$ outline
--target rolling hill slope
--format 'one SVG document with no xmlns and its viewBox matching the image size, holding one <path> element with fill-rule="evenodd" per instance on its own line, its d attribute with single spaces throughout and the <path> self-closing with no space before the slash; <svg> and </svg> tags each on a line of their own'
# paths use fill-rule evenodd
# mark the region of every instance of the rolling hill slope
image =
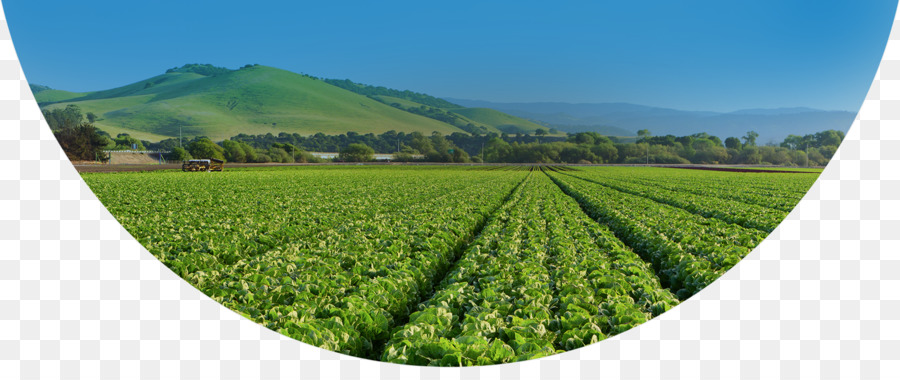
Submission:
<svg viewBox="0 0 900 380">
<path fill-rule="evenodd" d="M 48 103 L 57 102 L 84 96 L 87 93 L 78 93 L 61 90 L 57 90 L 46 86 L 36 85 L 31 84 L 30 88 L 38 103 Z"/>
<path fill-rule="evenodd" d="M 548 128 L 527 120 L 488 108 L 466 108 L 448 101 L 425 94 L 408 91 L 403 91 L 376 86 L 355 83 L 347 79 L 343 80 L 325 79 L 328 83 L 358 94 L 367 96 L 385 103 L 414 113 L 431 115 L 430 117 L 440 120 L 469 131 L 475 130 L 470 126 L 466 125 L 470 123 L 477 127 L 479 133 L 524 133 L 533 134 L 539 127 L 547 131 Z"/>
<path fill-rule="evenodd" d="M 548 128 L 516 116 L 514 116 L 489 108 L 455 108 L 448 111 L 461 115 L 477 123 L 492 127 L 509 134 L 523 133 L 533 134 L 536 129 L 540 128 L 546 131 Z"/>
<path fill-rule="evenodd" d="M 249 66 L 236 70 L 223 69 L 216 72 L 196 69 L 213 67 L 206 65 L 187 65 L 182 68 L 151 78 L 114 89 L 85 93 L 68 93 L 63 91 L 46 89 L 35 93 L 36 100 L 48 109 L 74 104 L 79 106 L 84 113 L 92 112 L 99 116 L 96 126 L 112 134 L 128 133 L 137 138 L 154 141 L 178 136 L 180 131 L 186 136 L 205 135 L 214 140 L 226 139 L 241 133 L 258 134 L 287 132 L 308 135 L 317 133 L 334 134 L 352 132 L 377 134 L 392 130 L 407 132 L 417 131 L 427 134 L 436 131 L 447 134 L 463 130 L 442 122 L 400 110 L 364 96 L 339 88 L 314 78 L 267 66 Z"/>
</svg>

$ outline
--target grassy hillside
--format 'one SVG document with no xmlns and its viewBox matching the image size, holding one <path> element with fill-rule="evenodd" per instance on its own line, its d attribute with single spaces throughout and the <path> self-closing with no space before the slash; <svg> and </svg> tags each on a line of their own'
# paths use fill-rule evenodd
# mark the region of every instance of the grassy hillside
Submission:
<svg viewBox="0 0 900 380">
<path fill-rule="evenodd" d="M 327 83 L 361 95 L 375 97 L 384 96 L 408 100 L 415 103 L 431 107 L 447 109 L 448 108 L 457 108 L 462 106 L 429 95 L 406 90 L 400 90 L 392 89 L 381 86 L 374 86 L 353 82 L 347 79 L 342 80 L 332 79 L 322 79 Z"/>
<path fill-rule="evenodd" d="M 498 129 L 509 134 L 522 133 L 533 134 L 536 129 L 541 128 L 548 131 L 548 128 L 527 120 L 488 108 L 456 108 L 447 110 L 465 117 L 477 124 L 481 124 Z"/>
<path fill-rule="evenodd" d="M 36 101 L 40 104 L 45 103 L 62 101 L 76 98 L 84 96 L 86 94 L 53 89 L 42 85 L 30 84 L 30 88 L 35 97 Z"/>
<path fill-rule="evenodd" d="M 495 133 L 500 134 L 502 131 L 490 125 L 475 121 L 456 113 L 450 112 L 445 109 L 426 105 L 407 99 L 381 95 L 370 95 L 369 97 L 377 100 L 381 102 L 407 111 L 413 113 L 425 116 L 454 126 L 468 132 L 476 131 L 480 134 L 491 133 Z"/>
<path fill-rule="evenodd" d="M 64 101 L 43 106 L 47 109 L 75 104 L 85 112 L 93 112 L 100 117 L 95 125 L 111 134 L 128 133 L 135 137 L 152 141 L 178 136 L 180 128 L 186 136 L 205 135 L 215 140 L 227 139 L 240 133 L 257 134 L 288 132 L 308 135 L 317 133 L 334 134 L 353 132 L 378 134 L 391 130 L 430 134 L 433 130 L 448 134 L 462 130 L 445 123 L 403 111 L 310 77 L 266 66 L 253 66 L 231 71 L 227 70 L 206 75 L 190 70 L 172 70 L 162 75 L 114 89 L 76 95 L 70 98 L 56 97 Z M 47 97 L 43 101 L 54 101 Z"/>
</svg>

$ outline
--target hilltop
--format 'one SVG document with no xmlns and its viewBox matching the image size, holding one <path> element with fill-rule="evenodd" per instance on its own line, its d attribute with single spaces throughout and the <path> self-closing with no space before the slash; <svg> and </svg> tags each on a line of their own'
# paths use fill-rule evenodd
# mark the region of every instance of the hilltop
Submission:
<svg viewBox="0 0 900 380">
<path fill-rule="evenodd" d="M 250 65 L 235 70 L 209 65 L 190 64 L 170 69 L 160 75 L 108 90 L 79 93 L 53 89 L 46 86 L 32 85 L 32 90 L 42 109 L 54 109 L 75 103 L 83 112 L 98 115 L 94 125 L 114 136 L 120 133 L 127 133 L 139 139 L 155 141 L 178 136 L 207 136 L 214 140 L 228 139 L 239 134 L 294 133 L 309 135 L 320 133 L 334 135 L 350 132 L 379 134 L 391 130 L 408 133 L 419 132 L 428 135 L 435 131 L 445 134 L 477 130 L 482 133 L 499 131 L 492 123 L 459 116 L 458 122 L 435 117 L 435 113 L 448 113 L 443 107 L 457 109 L 461 106 L 422 94 L 350 83 L 359 87 L 359 91 L 351 91 L 315 77 L 266 66 Z M 393 106 L 376 95 L 363 93 L 366 88 L 378 89 L 380 93 L 390 94 L 415 109 Z M 533 132 L 537 125 L 509 115 L 504 116 L 522 121 L 522 130 Z M 434 112 L 424 112 L 422 107 L 433 108 Z M 438 107 L 426 106 L 417 102 L 433 104 Z"/>
</svg>

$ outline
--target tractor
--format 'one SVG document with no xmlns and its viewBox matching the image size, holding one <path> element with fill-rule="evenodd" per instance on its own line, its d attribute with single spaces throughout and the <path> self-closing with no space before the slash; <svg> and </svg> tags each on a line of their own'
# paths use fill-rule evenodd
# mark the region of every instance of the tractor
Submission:
<svg viewBox="0 0 900 380">
<path fill-rule="evenodd" d="M 194 159 L 186 161 L 183 161 L 182 167 L 182 171 L 191 171 L 189 172 L 203 171 L 207 172 L 214 171 L 220 171 L 220 172 L 224 170 L 224 161 L 222 160 L 216 159 Z"/>
</svg>

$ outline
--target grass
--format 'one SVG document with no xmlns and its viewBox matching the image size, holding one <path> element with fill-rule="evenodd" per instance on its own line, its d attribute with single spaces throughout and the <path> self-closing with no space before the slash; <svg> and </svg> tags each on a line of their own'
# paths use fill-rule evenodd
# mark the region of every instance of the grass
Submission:
<svg viewBox="0 0 900 380">
<path fill-rule="evenodd" d="M 255 66 L 216 76 L 205 76 L 193 73 L 172 72 L 114 89 L 83 94 L 79 97 L 69 98 L 44 108 L 64 107 L 68 104 L 77 104 L 84 113 L 93 112 L 101 117 L 96 126 L 114 135 L 124 132 L 141 139 L 156 140 L 177 136 L 181 127 L 185 136 L 205 135 L 215 140 L 227 139 L 238 134 L 293 133 L 308 135 L 317 133 L 336 134 L 351 132 L 380 134 L 392 130 L 407 132 L 419 131 L 427 135 L 434 131 L 449 134 L 462 131 L 451 125 L 396 109 L 368 98 L 302 75 L 266 66 Z"/>
<path fill-rule="evenodd" d="M 61 90 L 49 89 L 38 92 L 34 94 L 36 102 L 40 104 L 41 103 L 45 103 L 58 102 L 81 97 L 87 93 L 78 93 Z"/>
</svg>

